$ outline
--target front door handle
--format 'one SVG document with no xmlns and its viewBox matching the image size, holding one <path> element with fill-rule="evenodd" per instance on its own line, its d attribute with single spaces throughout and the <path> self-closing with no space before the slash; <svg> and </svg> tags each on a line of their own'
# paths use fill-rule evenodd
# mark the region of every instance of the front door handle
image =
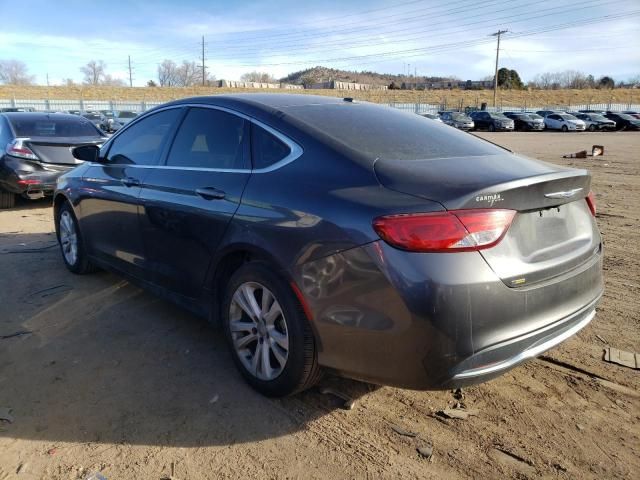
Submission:
<svg viewBox="0 0 640 480">
<path fill-rule="evenodd" d="M 225 199 L 225 192 L 212 187 L 204 187 L 196 189 L 195 193 L 199 196 L 207 200 L 220 199 Z"/>
<path fill-rule="evenodd" d="M 122 184 L 126 186 L 127 187 L 140 186 L 140 180 L 130 177 L 126 177 L 121 180 Z"/>
</svg>

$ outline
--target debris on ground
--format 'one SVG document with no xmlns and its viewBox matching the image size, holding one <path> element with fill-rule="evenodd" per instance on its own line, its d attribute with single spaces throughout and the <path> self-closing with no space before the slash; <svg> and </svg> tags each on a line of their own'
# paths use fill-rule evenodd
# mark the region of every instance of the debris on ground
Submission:
<svg viewBox="0 0 640 480">
<path fill-rule="evenodd" d="M 349 396 L 343 393 L 328 387 L 324 387 L 319 391 L 324 395 L 332 395 L 344 401 L 342 408 L 346 410 L 352 410 L 355 404 L 355 400 Z"/>
<path fill-rule="evenodd" d="M 593 145 L 592 148 L 591 156 L 603 156 L 604 154 L 605 149 L 604 146 L 600 145 Z"/>
<path fill-rule="evenodd" d="M 16 337 L 24 335 L 28 335 L 34 332 L 26 330 L 24 330 L 24 331 L 20 331 L 16 332 L 10 334 L 0 335 L 0 340 Z"/>
<path fill-rule="evenodd" d="M 471 416 L 478 416 L 479 411 L 475 409 L 449 408 L 437 411 L 437 414 L 445 417 L 445 418 L 466 420 Z"/>
<path fill-rule="evenodd" d="M 432 445 L 426 444 L 425 445 L 417 447 L 417 452 L 422 456 L 429 460 L 432 460 L 433 453 L 433 449 Z"/>
<path fill-rule="evenodd" d="M 458 389 L 452 390 L 453 396 L 456 400 L 463 400 L 464 398 L 464 394 L 461 388 L 456 388 Z"/>
<path fill-rule="evenodd" d="M 595 336 L 601 341 L 605 344 L 609 343 L 601 336 L 596 334 Z"/>
<path fill-rule="evenodd" d="M 212 404 L 216 403 L 219 399 L 219 395 L 217 394 L 216 394 L 210 399 L 209 403 Z"/>
<path fill-rule="evenodd" d="M 12 409 L 8 407 L 0 407 L 0 421 L 5 421 L 9 423 L 13 423 L 15 419 L 11 413 Z"/>
<path fill-rule="evenodd" d="M 635 369 L 640 369 L 640 354 L 631 352 L 629 352 L 610 347 L 604 348 L 604 360 L 611 363 L 615 363 L 624 366 Z"/>
<path fill-rule="evenodd" d="M 84 478 L 86 479 L 83 480 L 107 480 L 107 478 L 101 474 L 97 472 L 95 472 Z"/>
<path fill-rule="evenodd" d="M 403 436 L 412 437 L 416 437 L 418 434 L 415 432 L 410 431 L 403 428 L 397 425 L 393 424 L 391 424 L 391 428 L 398 434 Z"/>
<path fill-rule="evenodd" d="M 587 156 L 587 152 L 586 150 L 582 150 L 582 151 L 577 152 L 563 155 L 562 158 L 586 158 Z"/>
</svg>

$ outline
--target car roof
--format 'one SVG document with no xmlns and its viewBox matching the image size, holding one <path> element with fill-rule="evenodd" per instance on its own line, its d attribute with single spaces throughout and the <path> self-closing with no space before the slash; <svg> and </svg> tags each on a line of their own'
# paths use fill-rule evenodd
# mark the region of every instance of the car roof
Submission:
<svg viewBox="0 0 640 480">
<path fill-rule="evenodd" d="M 63 113 L 32 112 L 2 112 L 0 114 L 9 119 L 13 119 L 14 118 L 23 120 L 25 119 L 34 120 L 38 120 L 50 118 L 53 116 L 57 119 L 62 118 L 73 119 L 77 120 L 82 117 L 76 115 Z"/>
</svg>

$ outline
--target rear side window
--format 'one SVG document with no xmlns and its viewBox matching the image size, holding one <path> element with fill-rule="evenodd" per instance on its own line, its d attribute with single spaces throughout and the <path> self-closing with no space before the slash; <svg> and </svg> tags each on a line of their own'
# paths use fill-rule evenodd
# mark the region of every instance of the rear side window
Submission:
<svg viewBox="0 0 640 480">
<path fill-rule="evenodd" d="M 168 135 L 179 118 L 182 108 L 173 108 L 153 114 L 130 126 L 114 139 L 108 153 L 108 161 L 115 164 L 157 165 L 161 152 L 167 140 Z"/>
<path fill-rule="evenodd" d="M 245 129 L 245 121 L 238 116 L 219 110 L 203 108 L 191 108 L 185 118 L 180 127 L 170 151 L 167 161 L 168 166 L 225 169 L 246 169 L 243 144 Z"/>
<path fill-rule="evenodd" d="M 259 169 L 266 168 L 286 158 L 291 152 L 290 148 L 276 137 L 264 129 L 254 124 L 252 127 L 252 153 L 253 169 Z"/>
<path fill-rule="evenodd" d="M 35 117 L 25 114 L 25 116 L 20 118 L 12 117 L 10 120 L 17 137 L 95 137 L 103 135 L 94 126 L 91 122 L 81 117 L 73 118 L 58 116 L 55 114 Z"/>
</svg>

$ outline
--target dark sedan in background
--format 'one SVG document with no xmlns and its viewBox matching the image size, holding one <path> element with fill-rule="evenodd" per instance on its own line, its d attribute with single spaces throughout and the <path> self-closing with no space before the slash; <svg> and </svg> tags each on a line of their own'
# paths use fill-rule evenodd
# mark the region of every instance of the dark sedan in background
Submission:
<svg viewBox="0 0 640 480">
<path fill-rule="evenodd" d="M 539 115 L 531 113 L 523 112 L 504 112 L 504 115 L 514 121 L 514 130 L 535 131 L 541 131 L 545 129 L 544 119 Z"/>
<path fill-rule="evenodd" d="M 475 130 L 485 129 L 491 131 L 514 131 L 514 121 L 501 113 L 482 111 L 474 111 L 470 115 L 475 125 Z"/>
<path fill-rule="evenodd" d="M 54 217 L 63 260 L 69 270 L 80 275 L 101 266 L 118 272 L 137 283 L 223 326 L 235 363 L 250 385 L 267 395 L 287 395 L 314 385 L 323 369 L 361 380 L 420 389 L 452 388 L 488 380 L 567 339 L 590 322 L 602 292 L 602 250 L 588 172 L 534 161 L 442 124 L 387 107 L 344 99 L 306 95 L 248 94 L 184 99 L 147 111 L 109 139 L 102 148 L 87 146 L 75 148 L 74 155 L 87 163 L 60 177 L 54 199 Z"/>
<path fill-rule="evenodd" d="M 604 116 L 608 119 L 614 121 L 618 130 L 640 130 L 640 120 L 629 114 L 610 112 Z"/>
<path fill-rule="evenodd" d="M 11 208 L 14 204 L 16 195 L 21 195 L 27 198 L 34 199 L 53 194 L 57 178 L 82 162 L 74 158 L 71 152 L 72 147 L 82 145 L 99 145 L 106 140 L 103 133 L 89 121 L 79 116 L 66 114 L 28 113 L 0 113 L 0 201 L 0 208 Z"/>
<path fill-rule="evenodd" d="M 616 130 L 616 122 L 607 118 L 600 114 L 592 113 L 575 113 L 574 116 L 584 122 L 587 130 L 592 131 L 590 132 L 597 131 Z"/>
</svg>

